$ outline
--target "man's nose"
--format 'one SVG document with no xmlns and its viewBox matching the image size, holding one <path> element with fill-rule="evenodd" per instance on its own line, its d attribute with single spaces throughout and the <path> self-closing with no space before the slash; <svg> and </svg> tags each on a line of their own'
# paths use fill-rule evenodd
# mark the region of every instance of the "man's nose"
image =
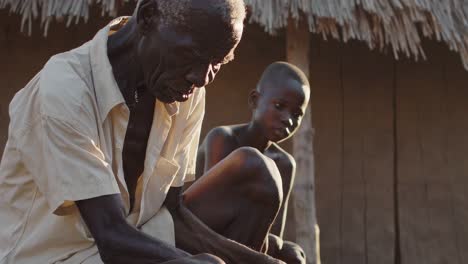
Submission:
<svg viewBox="0 0 468 264">
<path fill-rule="evenodd" d="M 197 87 L 202 87 L 207 85 L 214 80 L 214 73 L 211 64 L 206 64 L 204 65 L 199 65 L 195 67 L 193 67 L 187 75 L 186 78 L 187 81 L 193 84 Z"/>
</svg>

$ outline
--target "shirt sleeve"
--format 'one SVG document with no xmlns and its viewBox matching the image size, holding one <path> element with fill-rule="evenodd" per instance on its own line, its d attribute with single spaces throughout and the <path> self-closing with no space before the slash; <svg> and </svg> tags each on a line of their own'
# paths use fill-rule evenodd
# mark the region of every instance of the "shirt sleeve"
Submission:
<svg viewBox="0 0 468 264">
<path fill-rule="evenodd" d="M 47 116 L 41 116 L 40 120 L 37 121 L 23 138 L 21 150 L 25 166 L 30 172 L 41 193 L 45 196 L 51 210 L 54 214 L 63 215 L 73 212 L 75 208 L 74 201 L 82 200 L 110 194 L 115 194 L 120 192 L 111 167 L 100 148 L 86 130 L 69 121 Z"/>
<path fill-rule="evenodd" d="M 185 182 L 195 181 L 196 163 L 197 153 L 202 125 L 205 112 L 205 89 L 200 87 L 200 92 L 198 93 L 196 103 L 189 115 L 187 119 L 187 122 L 182 134 L 180 143 L 175 158 L 180 167 L 179 171 L 172 185 L 174 187 L 179 187 L 183 186 Z"/>
</svg>

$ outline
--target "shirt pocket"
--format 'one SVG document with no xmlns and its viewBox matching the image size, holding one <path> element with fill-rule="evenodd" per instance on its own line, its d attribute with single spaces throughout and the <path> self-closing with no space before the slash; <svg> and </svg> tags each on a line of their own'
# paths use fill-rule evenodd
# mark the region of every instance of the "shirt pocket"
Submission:
<svg viewBox="0 0 468 264">
<path fill-rule="evenodd" d="M 143 196 L 142 200 L 140 217 L 138 223 L 139 226 L 145 223 L 159 211 L 165 200 L 167 194 L 171 185 L 175 178 L 180 167 L 175 161 L 168 159 L 162 156 L 159 156 L 154 169 L 152 173 L 143 188 Z"/>
</svg>

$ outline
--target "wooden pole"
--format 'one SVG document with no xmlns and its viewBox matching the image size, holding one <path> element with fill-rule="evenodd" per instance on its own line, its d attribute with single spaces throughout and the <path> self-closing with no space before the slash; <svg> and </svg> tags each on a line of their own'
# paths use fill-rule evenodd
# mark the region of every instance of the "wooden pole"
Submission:
<svg viewBox="0 0 468 264">
<path fill-rule="evenodd" d="M 319 230 L 316 222 L 314 188 L 314 165 L 313 142 L 313 132 L 311 116 L 311 108 L 308 107 L 302 122 L 301 126 L 293 138 L 293 155 L 297 164 L 295 185 L 293 191 L 293 196 L 290 202 L 290 205 L 294 211 L 295 215 L 294 219 L 295 233 L 296 242 L 303 247 L 307 256 L 307 264 L 320 264 L 319 243 Z M 309 68 L 310 34 L 307 25 L 290 20 L 287 29 L 287 61 L 299 67 L 309 78 Z"/>
</svg>

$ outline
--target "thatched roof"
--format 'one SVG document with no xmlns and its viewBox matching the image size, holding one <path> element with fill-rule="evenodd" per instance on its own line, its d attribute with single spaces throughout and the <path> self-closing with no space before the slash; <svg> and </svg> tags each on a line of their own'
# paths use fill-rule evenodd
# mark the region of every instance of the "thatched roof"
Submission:
<svg viewBox="0 0 468 264">
<path fill-rule="evenodd" d="M 344 41 L 355 39 L 365 41 L 371 49 L 389 46 L 393 49 L 396 59 L 401 52 L 407 56 L 425 57 L 421 44 L 423 36 L 445 42 L 453 50 L 459 52 L 466 69 L 468 69 L 468 0 L 245 0 L 252 12 L 250 20 L 262 25 L 268 33 L 273 33 L 286 25 L 289 18 L 297 19 L 302 16 L 306 18 L 311 32 L 320 33 L 326 38 L 331 37 Z M 74 21 L 78 22 L 80 18 L 87 20 L 89 16 L 89 6 L 94 3 L 101 3 L 102 13 L 112 15 L 116 13 L 117 3 L 125 0 L 0 0 L 0 8 L 9 8 L 12 12 L 19 13 L 23 16 L 22 27 L 29 25 L 29 31 L 32 20 L 40 17 L 46 32 L 50 21 L 54 17 L 67 17 L 68 24 Z"/>
<path fill-rule="evenodd" d="M 387 45 L 392 47 L 395 57 L 401 52 L 409 56 L 426 58 L 421 46 L 422 37 L 434 38 L 439 41 L 446 42 L 450 49 L 459 52 L 465 67 L 468 71 L 468 0 L 290 0 L 245 0 L 252 8 L 251 20 L 263 25 L 268 32 L 272 32 L 287 25 L 289 16 L 297 20 L 303 14 L 306 18 L 311 32 L 320 33 L 325 37 L 329 36 L 341 40 L 358 39 L 366 42 L 371 49 L 377 48 L 381 49 Z"/>
<path fill-rule="evenodd" d="M 51 21 L 55 18 L 59 20 L 66 18 L 67 27 L 73 22 L 77 23 L 81 20 L 87 21 L 89 17 L 89 7 L 93 4 L 100 4 L 102 9 L 102 15 L 109 14 L 107 15 L 115 16 L 117 9 L 117 4 L 124 1 L 122 0 L 0 0 L 0 9 L 9 8 L 10 12 L 22 15 L 21 30 L 22 32 L 27 25 L 28 29 L 28 33 L 31 34 L 32 24 L 33 20 L 40 18 L 42 27 L 44 25 L 44 35 L 46 35 Z"/>
</svg>

